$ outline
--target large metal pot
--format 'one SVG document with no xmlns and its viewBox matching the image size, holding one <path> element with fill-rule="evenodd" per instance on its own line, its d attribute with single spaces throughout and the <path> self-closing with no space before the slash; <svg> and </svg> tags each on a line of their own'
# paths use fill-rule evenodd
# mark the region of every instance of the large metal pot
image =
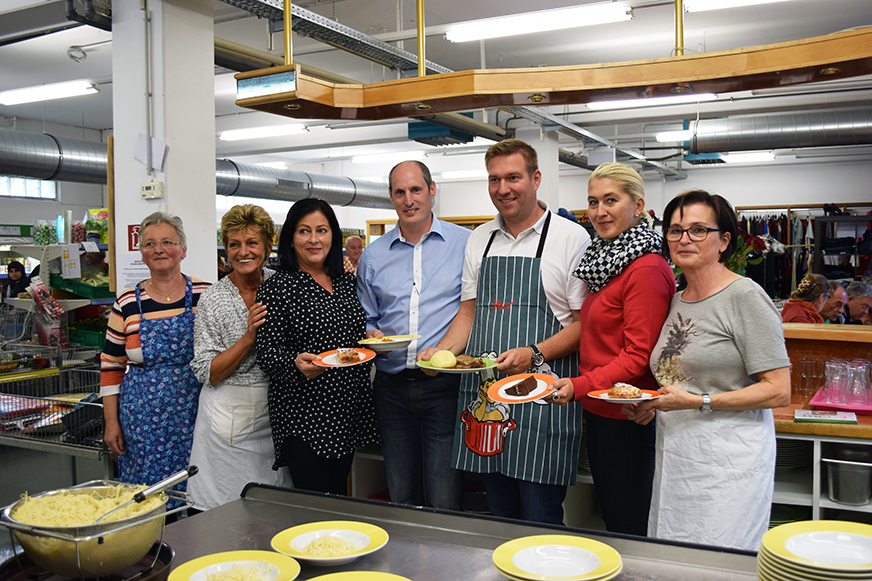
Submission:
<svg viewBox="0 0 872 581">
<path fill-rule="evenodd" d="M 21 523 L 10 516 L 23 500 L 6 507 L 0 515 L 0 523 L 11 529 L 26 553 L 36 564 L 59 575 L 70 577 L 95 577 L 110 575 L 138 562 L 160 538 L 166 511 L 166 497 L 157 508 L 130 518 L 93 525 L 73 527 L 43 527 Z M 113 487 L 121 483 L 106 481 L 93 481 L 65 490 L 72 494 L 91 494 L 108 495 Z M 62 489 L 32 496 L 36 498 L 60 494 Z"/>
</svg>

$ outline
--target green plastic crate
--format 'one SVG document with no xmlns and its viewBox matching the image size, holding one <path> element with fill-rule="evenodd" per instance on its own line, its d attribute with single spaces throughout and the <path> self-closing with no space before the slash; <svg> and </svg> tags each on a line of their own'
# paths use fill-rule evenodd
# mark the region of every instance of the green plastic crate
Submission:
<svg viewBox="0 0 872 581">
<path fill-rule="evenodd" d="M 85 346 L 96 347 L 102 349 L 105 343 L 106 326 L 94 325 L 72 325 L 68 327 L 67 333 L 69 341 Z"/>
<path fill-rule="evenodd" d="M 61 289 L 86 298 L 96 299 L 103 298 L 115 298 L 115 293 L 110 290 L 108 285 L 94 286 L 83 283 L 77 280 L 69 279 L 64 279 L 60 274 L 52 273 L 50 279 L 52 287 Z"/>
</svg>

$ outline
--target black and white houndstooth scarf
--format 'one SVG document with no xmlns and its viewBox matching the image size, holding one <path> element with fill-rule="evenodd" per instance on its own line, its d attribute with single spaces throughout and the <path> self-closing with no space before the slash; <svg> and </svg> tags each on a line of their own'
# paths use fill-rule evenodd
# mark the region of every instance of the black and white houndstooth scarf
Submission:
<svg viewBox="0 0 872 581">
<path fill-rule="evenodd" d="M 586 250 L 579 265 L 572 275 L 586 282 L 591 292 L 598 292 L 613 278 L 621 274 L 626 267 L 637 258 L 647 253 L 660 253 L 662 248 L 662 238 L 660 234 L 650 229 L 646 220 L 643 219 L 639 224 L 622 233 L 610 241 L 604 239 L 597 235 Z"/>
</svg>

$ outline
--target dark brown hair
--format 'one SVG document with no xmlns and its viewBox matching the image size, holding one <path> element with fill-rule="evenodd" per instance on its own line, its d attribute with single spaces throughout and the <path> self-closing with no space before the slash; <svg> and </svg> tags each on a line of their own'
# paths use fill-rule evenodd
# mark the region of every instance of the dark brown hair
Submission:
<svg viewBox="0 0 872 581">
<path fill-rule="evenodd" d="M 729 202 L 719 195 L 710 193 L 699 189 L 694 189 L 682 193 L 671 200 L 664 210 L 662 227 L 663 239 L 662 247 L 664 256 L 670 258 L 668 243 L 666 239 L 667 232 L 671 225 L 674 214 L 678 211 L 679 217 L 683 217 L 683 209 L 687 206 L 698 204 L 707 206 L 712 209 L 721 235 L 729 234 L 729 242 L 726 249 L 720 254 L 719 262 L 727 264 L 736 247 L 738 234 L 738 224 L 735 212 Z"/>
</svg>

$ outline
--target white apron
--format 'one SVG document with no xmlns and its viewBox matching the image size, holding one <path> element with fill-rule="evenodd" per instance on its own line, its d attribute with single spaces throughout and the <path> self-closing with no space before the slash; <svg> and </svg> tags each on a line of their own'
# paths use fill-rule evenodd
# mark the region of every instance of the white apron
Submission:
<svg viewBox="0 0 872 581">
<path fill-rule="evenodd" d="M 200 472 L 189 480 L 188 488 L 196 509 L 203 510 L 214 508 L 238 498 L 247 482 L 255 482 L 288 487 L 290 482 L 286 467 L 278 471 L 271 470 L 275 457 L 267 406 L 268 381 L 245 386 L 222 383 L 213 388 L 207 382 L 201 390 L 197 420 L 195 427 L 190 463 L 198 467 Z"/>
<path fill-rule="evenodd" d="M 719 411 L 705 415 L 694 409 L 657 413 L 656 465 L 648 530 L 648 535 L 658 538 L 758 551 L 763 534 L 767 531 L 774 485 L 775 435 L 771 410 L 757 410 L 740 412 Z"/>
</svg>

